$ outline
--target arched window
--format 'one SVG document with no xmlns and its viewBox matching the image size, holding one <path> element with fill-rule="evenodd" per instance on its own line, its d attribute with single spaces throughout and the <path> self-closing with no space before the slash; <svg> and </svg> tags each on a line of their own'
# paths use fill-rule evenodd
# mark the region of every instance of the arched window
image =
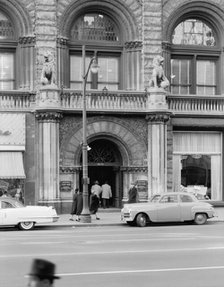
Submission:
<svg viewBox="0 0 224 287">
<path fill-rule="evenodd" d="M 173 31 L 172 37 L 171 70 L 171 92 L 175 94 L 187 94 L 210 95 L 214 95 L 219 93 L 218 80 L 217 81 L 218 71 L 218 64 L 220 51 L 217 46 L 216 34 L 210 25 L 199 19 L 189 18 L 177 25 Z"/>
<path fill-rule="evenodd" d="M 118 41 L 118 33 L 115 25 L 112 20 L 108 17 L 104 15 L 98 14 L 87 14 L 83 15 L 76 21 L 71 30 L 71 38 L 75 40 L 100 41 Z"/>
<path fill-rule="evenodd" d="M 119 90 L 121 85 L 120 80 L 120 66 L 122 48 L 120 44 L 120 39 L 119 30 L 116 24 L 109 16 L 97 13 L 85 13 L 78 17 L 72 26 L 70 33 L 70 38 L 71 42 L 70 49 L 70 89 L 82 89 L 82 53 L 80 47 L 85 43 L 86 51 L 86 67 L 87 67 L 92 57 L 96 56 L 99 67 L 99 70 L 97 74 L 91 74 L 90 71 L 87 81 L 87 89 L 97 89 L 101 90 L 105 88 L 109 90 Z"/>
<path fill-rule="evenodd" d="M 10 42 L 15 38 L 13 27 L 9 19 L 1 12 L 0 13 L 0 90 L 11 90 L 15 88 L 15 51 L 11 49 L 13 48 Z M 6 47 L 10 45 L 10 49 Z"/>
</svg>

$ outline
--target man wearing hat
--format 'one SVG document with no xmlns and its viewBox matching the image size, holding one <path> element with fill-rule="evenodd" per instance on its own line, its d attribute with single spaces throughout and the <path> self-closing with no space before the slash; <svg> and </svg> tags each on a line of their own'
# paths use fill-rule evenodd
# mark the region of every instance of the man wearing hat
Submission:
<svg viewBox="0 0 224 287">
<path fill-rule="evenodd" d="M 34 259 L 31 266 L 31 270 L 29 274 L 25 277 L 28 277 L 29 279 L 28 283 L 28 287 L 53 287 L 54 279 L 58 279 L 61 277 L 56 276 L 55 273 L 55 264 L 49 261 L 41 259 Z"/>
</svg>

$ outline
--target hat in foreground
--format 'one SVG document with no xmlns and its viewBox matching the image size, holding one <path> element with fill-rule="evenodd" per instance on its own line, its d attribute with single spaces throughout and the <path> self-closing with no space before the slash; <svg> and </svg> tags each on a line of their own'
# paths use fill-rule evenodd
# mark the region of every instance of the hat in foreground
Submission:
<svg viewBox="0 0 224 287">
<path fill-rule="evenodd" d="M 36 276 L 40 278 L 46 279 L 50 278 L 53 279 L 57 279 L 61 278 L 57 276 L 55 274 L 55 264 L 49 261 L 41 259 L 34 259 L 31 266 L 31 270 L 28 276 Z"/>
</svg>

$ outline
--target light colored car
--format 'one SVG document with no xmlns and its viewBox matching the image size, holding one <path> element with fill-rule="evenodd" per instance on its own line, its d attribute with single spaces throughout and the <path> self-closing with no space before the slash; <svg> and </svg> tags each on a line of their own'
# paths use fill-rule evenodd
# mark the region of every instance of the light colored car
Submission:
<svg viewBox="0 0 224 287">
<path fill-rule="evenodd" d="M 177 222 L 192 221 L 199 225 L 204 224 L 208 221 L 206 220 L 215 216 L 215 211 L 213 207 L 210 203 L 206 202 L 199 201 L 194 195 L 186 192 L 168 192 L 166 193 L 153 195 L 149 201 L 150 202 L 143 203 L 139 203 L 125 204 L 121 212 L 121 219 L 125 222 L 130 225 L 136 225 L 140 227 L 143 227 L 147 225 L 147 223 L 154 222 Z"/>
<path fill-rule="evenodd" d="M 47 207 L 48 206 L 25 206 L 20 202 L 12 198 L 8 197 L 0 197 L 0 227 L 7 226 L 16 226 L 22 230 L 29 230 L 34 228 L 35 224 L 48 223 L 52 222 L 56 222 L 59 218 L 55 209 L 51 206 Z"/>
</svg>

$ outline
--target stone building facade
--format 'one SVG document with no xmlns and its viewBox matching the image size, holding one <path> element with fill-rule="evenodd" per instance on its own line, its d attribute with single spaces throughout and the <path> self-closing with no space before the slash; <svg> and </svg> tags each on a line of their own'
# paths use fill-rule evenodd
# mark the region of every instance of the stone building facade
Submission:
<svg viewBox="0 0 224 287">
<path fill-rule="evenodd" d="M 223 1 L 177 0 L 118 0 L 114 1 L 100 0 L 34 0 L 0 0 L 0 154 L 1 158 L 0 177 L 0 187 L 12 192 L 21 187 L 26 204 L 53 204 L 60 213 L 70 211 L 73 188 L 82 188 L 83 94 L 83 77 L 93 56 L 100 67 L 98 73 L 93 75 L 90 69 L 86 83 L 87 130 L 89 187 L 97 179 L 102 185 L 107 179 L 112 187 L 113 194 L 111 205 L 119 208 L 127 199 L 128 188 L 133 181 L 137 181 L 140 200 L 145 201 L 153 194 L 158 192 L 184 189 L 191 192 L 207 195 L 214 201 L 223 202 L 223 158 L 224 103 L 223 99 L 224 83 L 223 79 L 224 5 Z M 150 89 L 149 82 L 152 76 L 154 58 L 159 55 L 163 55 L 165 73 L 171 85 L 167 88 Z M 16 137 L 15 122 L 21 132 Z M 47 83 L 50 70 L 52 82 Z"/>
</svg>

